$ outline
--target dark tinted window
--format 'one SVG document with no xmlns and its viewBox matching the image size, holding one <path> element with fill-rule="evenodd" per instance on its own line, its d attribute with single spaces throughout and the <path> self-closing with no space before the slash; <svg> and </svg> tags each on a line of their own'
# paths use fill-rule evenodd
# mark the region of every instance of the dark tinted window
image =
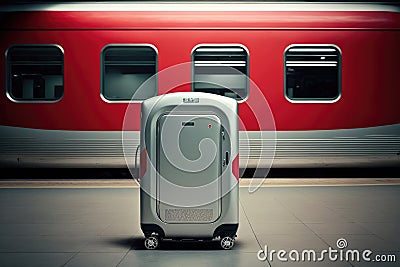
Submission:
<svg viewBox="0 0 400 267">
<path fill-rule="evenodd" d="M 9 97 L 17 101 L 55 101 L 60 99 L 63 95 L 63 52 L 59 46 L 53 45 L 14 45 L 7 50 L 7 82 L 8 80 L 7 90 Z"/>
<path fill-rule="evenodd" d="M 233 98 L 239 101 L 245 99 L 248 95 L 248 55 L 246 50 L 241 46 L 215 46 L 203 45 L 205 46 L 200 46 L 195 49 L 192 56 L 193 72 L 193 83 L 192 87 L 193 91 L 205 92 L 212 93 Z"/>
<path fill-rule="evenodd" d="M 157 86 L 155 78 L 148 80 L 151 77 L 157 73 L 157 55 L 155 50 L 153 47 L 146 45 L 112 45 L 107 47 L 103 50 L 102 57 L 102 94 L 105 99 L 112 101 L 124 101 L 135 100 L 140 101 L 157 95 Z M 142 86 L 145 82 L 147 83 L 143 86 Z"/>
<path fill-rule="evenodd" d="M 337 99 L 340 95 L 341 87 L 341 57 L 340 52 L 336 46 L 328 45 L 294 45 L 285 51 L 285 93 L 288 98 L 292 100 L 324 100 L 328 101 Z"/>
</svg>

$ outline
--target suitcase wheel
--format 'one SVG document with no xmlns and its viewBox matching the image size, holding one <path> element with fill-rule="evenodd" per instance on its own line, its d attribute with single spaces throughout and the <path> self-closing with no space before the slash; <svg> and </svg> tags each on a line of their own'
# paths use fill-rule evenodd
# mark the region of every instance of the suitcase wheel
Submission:
<svg viewBox="0 0 400 267">
<path fill-rule="evenodd" d="M 234 238 L 229 236 L 225 236 L 220 239 L 220 244 L 221 248 L 226 249 L 224 250 L 228 250 L 231 249 L 234 245 Z"/>
<path fill-rule="evenodd" d="M 147 249 L 152 250 L 156 249 L 159 245 L 160 243 L 160 239 L 156 236 L 153 235 L 153 236 L 146 237 L 144 243 L 144 244 L 146 248 Z"/>
</svg>

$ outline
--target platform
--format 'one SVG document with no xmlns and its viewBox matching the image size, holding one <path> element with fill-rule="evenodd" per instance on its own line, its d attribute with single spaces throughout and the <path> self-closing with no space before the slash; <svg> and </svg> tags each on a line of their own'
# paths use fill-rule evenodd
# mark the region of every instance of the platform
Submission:
<svg viewBox="0 0 400 267">
<path fill-rule="evenodd" d="M 0 192 L 0 266 L 67 266 L 106 266 L 141 266 L 292 266 L 399 266 L 400 258 L 400 210 L 397 206 L 400 202 L 400 186 L 396 179 L 365 179 L 355 183 L 340 179 L 335 183 L 305 180 L 301 183 L 270 181 L 254 193 L 249 195 L 245 180 L 241 183 L 240 194 L 240 224 L 236 246 L 230 251 L 220 250 L 217 242 L 163 242 L 159 250 L 149 251 L 144 249 L 143 238 L 139 225 L 139 191 L 134 183 L 104 181 L 96 183 L 88 181 L 41 181 L 2 181 Z M 320 252 L 329 247 L 336 248 L 336 241 L 341 238 L 347 239 L 348 249 L 371 250 L 374 254 L 395 255 L 398 262 L 393 263 L 330 261 L 326 259 L 322 262 L 282 262 L 277 259 L 261 261 L 257 258 L 257 252 L 267 245 L 269 249 L 289 251 L 311 249 Z"/>
</svg>

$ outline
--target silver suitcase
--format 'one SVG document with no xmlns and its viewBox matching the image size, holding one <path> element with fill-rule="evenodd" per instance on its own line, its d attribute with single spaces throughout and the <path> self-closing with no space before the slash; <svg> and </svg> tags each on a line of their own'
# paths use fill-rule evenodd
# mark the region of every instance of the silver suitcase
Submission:
<svg viewBox="0 0 400 267">
<path fill-rule="evenodd" d="M 140 164 L 140 212 L 141 228 L 145 236 L 145 245 L 147 249 L 156 249 L 162 239 L 190 240 L 204 240 L 219 239 L 222 248 L 229 249 L 234 245 L 234 241 L 238 227 L 238 219 L 239 191 L 238 185 L 239 175 L 237 102 L 233 99 L 213 94 L 193 92 L 183 92 L 157 96 L 144 101 L 141 107 Z"/>
</svg>

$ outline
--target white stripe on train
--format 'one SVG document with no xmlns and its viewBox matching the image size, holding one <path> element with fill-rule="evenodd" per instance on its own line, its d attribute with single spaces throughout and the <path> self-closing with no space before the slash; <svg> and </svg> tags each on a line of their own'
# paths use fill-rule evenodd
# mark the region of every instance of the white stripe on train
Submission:
<svg viewBox="0 0 400 267">
<path fill-rule="evenodd" d="M 257 166 L 261 168 L 268 168 L 272 163 L 272 167 L 318 167 L 391 166 L 400 166 L 400 124 L 364 128 L 337 130 L 288 131 L 276 131 L 277 140 L 259 140 L 260 132 L 240 132 L 239 137 L 240 168 L 253 168 Z M 0 126 L 0 166 L 19 167 L 114 167 L 122 168 L 126 166 L 121 138 L 122 131 L 82 131 L 44 130 L 5 126 Z M 125 150 L 133 156 L 127 159 L 134 160 L 134 152 L 139 142 L 139 131 L 134 131 L 131 140 L 125 142 Z"/>
</svg>

